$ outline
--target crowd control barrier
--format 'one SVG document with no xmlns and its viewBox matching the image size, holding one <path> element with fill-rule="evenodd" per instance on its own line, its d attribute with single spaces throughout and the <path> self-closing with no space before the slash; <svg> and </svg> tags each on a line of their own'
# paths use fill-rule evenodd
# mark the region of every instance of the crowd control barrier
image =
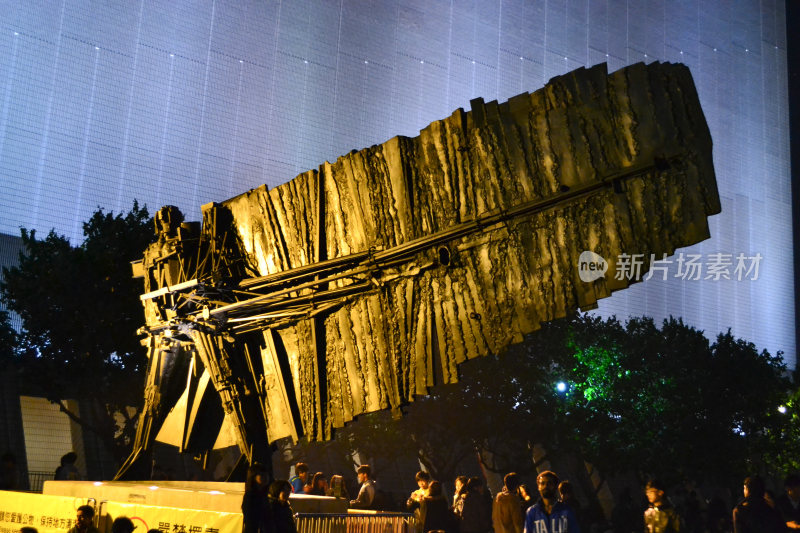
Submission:
<svg viewBox="0 0 800 533">
<path fill-rule="evenodd" d="M 18 533 L 22 527 L 35 527 L 39 533 L 64 533 L 75 525 L 76 511 L 79 506 L 88 504 L 95 508 L 95 502 L 91 499 L 62 496 L 46 496 L 24 492 L 0 491 L 0 533 Z"/>
<path fill-rule="evenodd" d="M 101 533 L 110 533 L 113 519 L 123 516 L 130 518 L 133 522 L 137 533 L 144 533 L 152 529 L 156 529 L 163 533 L 242 533 L 242 513 L 234 513 L 144 505 L 115 502 L 101 502 L 99 514 L 98 528 Z"/>
<path fill-rule="evenodd" d="M 323 513 L 297 513 L 295 516 L 298 533 L 420 533 L 419 529 L 413 515 L 408 513 L 395 513 L 381 512 L 363 513 L 339 513 L 335 514 Z"/>
</svg>

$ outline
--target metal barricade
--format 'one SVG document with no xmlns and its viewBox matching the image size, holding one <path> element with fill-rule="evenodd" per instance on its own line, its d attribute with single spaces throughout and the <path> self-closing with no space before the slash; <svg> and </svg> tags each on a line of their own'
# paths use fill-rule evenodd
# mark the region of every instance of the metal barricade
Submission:
<svg viewBox="0 0 800 533">
<path fill-rule="evenodd" d="M 28 471 L 28 492 L 34 492 L 41 493 L 43 489 L 43 485 L 45 481 L 54 479 L 54 471 Z"/>
<path fill-rule="evenodd" d="M 370 512 L 372 513 L 344 513 L 340 514 L 318 513 L 297 513 L 295 517 L 298 533 L 420 533 L 413 515 L 408 513 Z"/>
</svg>

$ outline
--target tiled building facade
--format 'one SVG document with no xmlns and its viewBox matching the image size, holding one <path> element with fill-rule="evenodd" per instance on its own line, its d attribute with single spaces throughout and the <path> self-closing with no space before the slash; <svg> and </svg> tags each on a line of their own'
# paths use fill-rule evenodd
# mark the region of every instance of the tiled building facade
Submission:
<svg viewBox="0 0 800 533">
<path fill-rule="evenodd" d="M 685 62 L 692 71 L 714 142 L 714 155 L 723 212 L 710 220 L 712 238 L 683 252 L 700 255 L 706 266 L 715 253 L 761 257 L 757 278 L 681 280 L 676 262 L 670 265 L 666 282 L 655 277 L 601 302 L 599 312 L 606 315 L 678 316 L 712 336 L 727 329 L 774 353 L 783 349 L 788 365 L 796 364 L 784 0 L 534 0 L 467 1 L 391 0 L 383 1 L 185 0 L 88 3 L 71 0 L 19 2 L 0 0 L 0 221 L 0 234 L 18 235 L 20 225 L 44 234 L 52 228 L 79 243 L 81 225 L 98 206 L 116 212 L 129 210 L 135 198 L 153 211 L 164 204 L 178 205 L 190 220 L 198 220 L 200 204 L 223 200 L 264 183 L 273 187 L 348 151 L 384 141 L 397 134 L 414 136 L 421 128 L 478 98 L 504 100 L 520 92 L 536 90 L 552 77 L 582 66 L 608 62 L 609 72 L 638 61 Z"/>
</svg>

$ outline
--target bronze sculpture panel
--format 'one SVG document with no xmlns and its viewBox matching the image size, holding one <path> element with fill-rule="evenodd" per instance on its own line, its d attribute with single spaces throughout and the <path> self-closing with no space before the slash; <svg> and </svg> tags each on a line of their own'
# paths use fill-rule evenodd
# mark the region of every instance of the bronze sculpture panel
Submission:
<svg viewBox="0 0 800 533">
<path fill-rule="evenodd" d="M 429 125 L 415 138 L 400 137 L 338 158 L 273 189 L 263 186 L 223 202 L 203 206 L 203 227 L 179 222 L 180 215 L 162 209 L 159 242 L 150 246 L 135 271 L 145 277 L 145 305 L 150 364 L 145 415 L 132 459 L 154 439 L 154 427 L 169 427 L 162 439 L 186 449 L 205 449 L 235 442 L 248 460 L 262 456 L 268 444 L 283 437 L 323 439 L 361 413 L 396 408 L 427 392 L 434 383 L 458 381 L 458 365 L 469 359 L 500 352 L 547 322 L 580 308 L 587 309 L 632 281 L 613 277 L 619 254 L 645 254 L 645 262 L 709 237 L 707 218 L 720 210 L 711 154 L 711 140 L 688 68 L 681 64 L 636 64 L 608 75 L 604 64 L 553 78 L 543 89 L 501 103 L 473 100 L 471 108 Z M 587 283 L 579 278 L 578 257 L 588 249 L 609 260 L 606 276 Z M 213 413 L 221 405 L 226 417 L 207 435 L 192 429 L 202 412 Z M 213 398 L 193 393 L 205 372 L 218 394 Z M 170 367 L 187 379 L 184 387 L 169 373 Z M 172 391 L 157 385 L 172 380 Z"/>
</svg>

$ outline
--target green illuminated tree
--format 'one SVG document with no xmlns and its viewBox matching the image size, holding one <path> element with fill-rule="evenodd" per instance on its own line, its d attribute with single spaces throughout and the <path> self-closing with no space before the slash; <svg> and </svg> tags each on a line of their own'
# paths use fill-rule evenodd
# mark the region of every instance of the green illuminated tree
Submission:
<svg viewBox="0 0 800 533">
<path fill-rule="evenodd" d="M 758 351 L 753 344 L 733 337 L 730 333 L 720 334 L 712 344 L 700 331 L 672 318 L 665 320 L 659 329 L 650 318 L 631 319 L 624 327 L 615 320 L 603 321 L 583 315 L 566 324 L 553 325 L 556 337 L 563 340 L 564 350 L 555 354 L 554 368 L 569 385 L 558 410 L 571 431 L 565 436 L 587 461 L 610 474 L 633 468 L 642 477 L 653 475 L 676 482 L 682 478 L 725 484 L 738 482 L 746 473 L 762 466 L 753 462 L 771 449 L 768 436 L 787 420 L 780 417 L 777 408 L 784 403 L 790 386 L 781 357 Z"/>
<path fill-rule="evenodd" d="M 770 413 L 771 423 L 765 433 L 769 446 L 765 446 L 764 461 L 770 470 L 777 473 L 786 473 L 800 471 L 800 387 L 798 387 L 798 371 L 794 371 L 793 389 L 788 396 L 784 404 L 780 405 L 777 413 Z"/>
</svg>

